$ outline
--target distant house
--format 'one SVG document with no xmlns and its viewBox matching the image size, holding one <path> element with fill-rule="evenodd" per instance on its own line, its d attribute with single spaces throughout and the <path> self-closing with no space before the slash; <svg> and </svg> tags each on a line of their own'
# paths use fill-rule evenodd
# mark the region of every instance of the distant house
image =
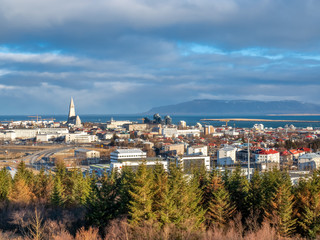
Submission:
<svg viewBox="0 0 320 240">
<path fill-rule="evenodd" d="M 76 149 L 74 152 L 74 156 L 75 158 L 80 160 L 85 164 L 94 164 L 99 162 L 100 160 L 100 153 L 101 152 L 92 150 L 84 149 Z"/>
</svg>

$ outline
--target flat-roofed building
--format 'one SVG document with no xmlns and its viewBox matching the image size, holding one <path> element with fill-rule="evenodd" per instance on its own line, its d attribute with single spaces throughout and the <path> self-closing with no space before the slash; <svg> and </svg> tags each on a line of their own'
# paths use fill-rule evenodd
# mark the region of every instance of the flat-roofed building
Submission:
<svg viewBox="0 0 320 240">
<path fill-rule="evenodd" d="M 210 158 L 209 156 L 199 155 L 186 155 L 179 157 L 169 158 L 170 163 L 171 162 L 173 161 L 179 164 L 181 164 L 181 166 L 184 172 L 189 174 L 193 172 L 194 169 L 198 169 L 203 168 L 207 171 L 210 171 Z"/>
<path fill-rule="evenodd" d="M 177 128 L 172 128 L 164 127 L 166 128 L 162 128 L 162 135 L 165 137 L 176 137 L 178 136 L 178 132 Z"/>
<path fill-rule="evenodd" d="M 164 152 L 169 153 L 169 152 L 173 154 L 171 155 L 183 155 L 185 151 L 185 146 L 182 142 L 181 144 L 176 144 L 164 145 L 163 148 Z"/>
<path fill-rule="evenodd" d="M 319 168 L 320 164 L 320 155 L 316 153 L 306 153 L 308 154 L 301 155 L 298 159 L 298 169 L 301 170 L 314 170 Z"/>
<path fill-rule="evenodd" d="M 202 155 L 207 156 L 208 154 L 208 147 L 206 146 L 200 145 L 198 146 L 191 146 L 187 148 L 187 155 Z"/>
<path fill-rule="evenodd" d="M 152 168 L 156 166 L 157 164 L 161 164 L 166 171 L 167 169 L 167 161 L 160 157 L 152 158 L 147 158 L 146 153 L 139 149 L 118 149 L 116 150 L 110 154 L 111 163 L 110 165 L 110 169 L 116 169 L 120 171 L 124 167 L 130 167 L 135 170 L 135 168 L 136 170 L 141 163 L 146 164 L 146 166 Z"/>
<path fill-rule="evenodd" d="M 106 128 L 110 129 L 114 129 L 121 128 L 125 125 L 129 125 L 133 123 L 132 122 L 128 120 L 120 121 L 113 120 L 113 118 L 111 118 L 111 120 L 107 122 Z"/>
<path fill-rule="evenodd" d="M 132 131 L 143 131 L 147 129 L 148 128 L 148 124 L 141 123 L 143 124 L 125 124 L 123 125 L 126 130 L 131 132 Z"/>
<path fill-rule="evenodd" d="M 232 165 L 236 164 L 237 160 L 236 159 L 236 151 L 237 149 L 231 146 L 224 146 L 224 147 L 218 150 L 217 159 L 217 165 L 223 166 L 226 165 Z"/>
<path fill-rule="evenodd" d="M 65 135 L 65 142 L 68 143 L 89 143 L 97 141 L 97 136 L 95 135 L 90 135 L 86 133 L 70 133 Z"/>
<path fill-rule="evenodd" d="M 98 163 L 100 160 L 100 152 L 98 151 L 86 149 L 76 149 L 74 152 L 74 157 L 82 161 L 82 163 L 87 164 L 91 164 Z"/>
<path fill-rule="evenodd" d="M 111 162 L 116 162 L 133 161 L 137 161 L 142 160 L 146 158 L 146 153 L 139 149 L 118 149 L 116 150 L 110 154 L 110 158 Z"/>
</svg>

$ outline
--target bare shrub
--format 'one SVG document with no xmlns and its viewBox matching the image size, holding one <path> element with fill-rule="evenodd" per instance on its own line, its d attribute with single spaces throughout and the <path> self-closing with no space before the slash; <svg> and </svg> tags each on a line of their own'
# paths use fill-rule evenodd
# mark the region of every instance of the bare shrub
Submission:
<svg viewBox="0 0 320 240">
<path fill-rule="evenodd" d="M 130 227 L 125 219 L 116 219 L 112 221 L 111 221 L 106 229 L 106 233 L 105 240 L 110 240 L 108 239 L 117 240 L 125 240 L 132 239 L 132 232 Z"/>
<path fill-rule="evenodd" d="M 15 240 L 22 240 L 22 238 L 18 236 L 16 236 L 14 232 L 4 232 L 0 230 L 0 240 L 9 240 L 7 239 Z"/>
<path fill-rule="evenodd" d="M 99 234 L 99 229 L 97 228 L 88 227 L 90 228 L 87 230 L 83 227 L 79 230 L 78 230 L 76 235 L 75 240 L 101 240 L 101 238 Z"/>
<path fill-rule="evenodd" d="M 61 231 L 54 234 L 51 239 L 56 240 L 74 240 L 74 239 L 70 233 L 65 230 L 61 230 Z"/>
<path fill-rule="evenodd" d="M 259 230 L 255 232 L 250 232 L 245 236 L 245 240 L 257 240 L 255 239 L 264 240 L 272 240 L 285 239 L 279 237 L 276 231 L 276 229 L 270 226 L 270 223 L 266 222 L 264 222 Z"/>
</svg>

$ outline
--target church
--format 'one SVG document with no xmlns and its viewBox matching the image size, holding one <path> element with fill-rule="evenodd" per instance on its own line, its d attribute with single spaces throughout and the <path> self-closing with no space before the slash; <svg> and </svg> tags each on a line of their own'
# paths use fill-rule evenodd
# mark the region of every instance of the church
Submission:
<svg viewBox="0 0 320 240">
<path fill-rule="evenodd" d="M 81 121 L 79 116 L 75 114 L 75 108 L 73 98 L 71 98 L 69 109 L 69 113 L 67 122 L 68 126 L 75 127 L 82 127 Z"/>
</svg>

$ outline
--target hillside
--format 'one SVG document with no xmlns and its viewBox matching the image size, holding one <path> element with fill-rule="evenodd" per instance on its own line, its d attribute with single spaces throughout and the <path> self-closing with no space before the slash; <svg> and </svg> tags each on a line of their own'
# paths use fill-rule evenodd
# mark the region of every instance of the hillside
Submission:
<svg viewBox="0 0 320 240">
<path fill-rule="evenodd" d="M 144 114 L 152 114 L 157 113 L 161 114 L 178 115 L 215 115 L 219 116 L 224 115 L 256 115 L 279 114 L 320 114 L 320 105 L 315 104 L 289 100 L 281 101 L 264 101 L 242 100 L 208 100 L 204 99 L 202 100 L 195 100 L 177 104 L 173 105 L 162 106 L 153 108 Z"/>
</svg>

